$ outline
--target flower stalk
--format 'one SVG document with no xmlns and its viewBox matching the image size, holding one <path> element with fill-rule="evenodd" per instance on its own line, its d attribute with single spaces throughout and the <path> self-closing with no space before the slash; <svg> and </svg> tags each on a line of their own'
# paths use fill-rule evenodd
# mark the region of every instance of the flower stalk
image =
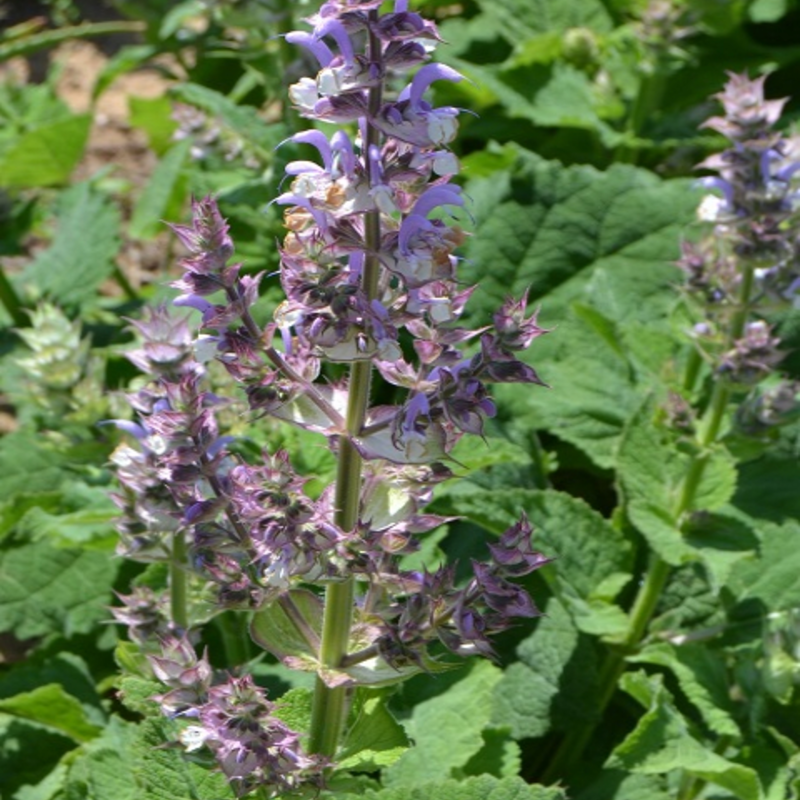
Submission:
<svg viewBox="0 0 800 800">
<path fill-rule="evenodd" d="M 459 164 L 447 146 L 456 134 L 458 109 L 433 107 L 424 97 L 433 81 L 462 79 L 458 72 L 428 61 L 440 38 L 435 26 L 398 1 L 383 14 L 379 0 L 346 3 L 330 0 L 306 20 L 311 31 L 288 32 L 286 43 L 304 47 L 320 66 L 315 78 L 303 78 L 289 90 L 296 111 L 305 118 L 347 126 L 328 138 L 317 128 L 297 133 L 291 141 L 315 147 L 321 163 L 295 160 L 286 166 L 291 186 L 275 200 L 286 207 L 279 279 L 287 297 L 262 329 L 252 314 L 261 277 L 242 274 L 225 221 L 212 197 L 193 203 L 193 224 L 172 226 L 187 251 L 175 305 L 200 312 L 200 334 L 193 338 L 187 320 L 174 321 L 163 308 L 135 326 L 146 342 L 129 357 L 156 380 L 131 399 L 140 421 L 117 423 L 137 439 L 138 449 L 124 446 L 117 456 L 124 551 L 157 558 L 185 533 L 187 554 L 179 554 L 222 611 L 252 613 L 251 638 L 291 668 L 317 672 L 306 750 L 298 750 L 300 734 L 277 727 L 288 754 L 275 762 L 269 704 L 245 677 L 218 679 L 190 655 L 186 639 L 166 645 L 179 655 L 154 656 L 154 668 L 172 690 L 161 698 L 162 709 L 201 720 L 186 733 L 191 746 L 209 748 L 238 791 L 276 791 L 318 779 L 334 767 L 352 690 L 439 669 L 434 647 L 458 655 L 493 655 L 490 636 L 540 612 L 516 581 L 548 561 L 531 547 L 531 526 L 524 515 L 491 546 L 487 563 L 473 562 L 473 577 L 459 587 L 452 564 L 425 573 L 403 569 L 401 557 L 419 548 L 417 537 L 448 520 L 423 511 L 438 483 L 453 476 L 444 463 L 462 435 L 483 435 L 485 420 L 496 413 L 487 385 L 502 382 L 542 384 L 534 369 L 517 357 L 544 331 L 527 312 L 527 297 L 506 300 L 487 327 L 470 331 L 459 321 L 471 293 L 458 282 L 456 250 L 465 236 L 451 219 L 466 202 L 453 179 Z M 252 411 L 324 436 L 338 463 L 335 478 L 316 498 L 308 495 L 286 452 L 264 452 L 252 462 L 229 450 L 230 437 L 221 434 L 218 412 L 231 403 L 209 387 L 209 361 L 222 365 Z M 404 400 L 395 406 L 371 405 L 372 379 L 387 381 Z M 324 362 L 348 365 L 346 379 L 330 382 L 321 377 Z M 399 94 L 390 97 L 389 78 L 416 70 Z M 133 611 L 116 613 L 121 621 L 135 620 Z M 298 635 L 277 635 L 289 623 Z M 197 635 L 191 618 L 182 626 Z"/>
</svg>

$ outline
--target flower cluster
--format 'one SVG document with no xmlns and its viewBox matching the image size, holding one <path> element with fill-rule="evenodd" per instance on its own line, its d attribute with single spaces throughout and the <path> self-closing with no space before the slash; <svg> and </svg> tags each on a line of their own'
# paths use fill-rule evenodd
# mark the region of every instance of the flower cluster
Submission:
<svg viewBox="0 0 800 800">
<path fill-rule="evenodd" d="M 194 724 L 183 727 L 179 737 L 189 753 L 207 746 L 215 755 L 220 769 L 240 796 L 256 788 L 269 792 L 261 796 L 278 797 L 297 788 L 301 784 L 320 781 L 325 760 L 304 755 L 299 745 L 299 737 L 274 715 L 274 706 L 249 676 L 228 676 L 223 680 L 217 680 L 206 656 L 198 658 L 191 643 L 184 638 L 169 637 L 162 640 L 162 655 L 149 657 L 154 675 L 169 688 L 168 692 L 156 698 L 168 713 L 192 719 Z"/>
<path fill-rule="evenodd" d="M 455 654 L 492 654 L 489 636 L 539 612 L 524 589 L 512 581 L 547 563 L 531 546 L 531 527 L 525 517 L 491 546 L 488 563 L 474 563 L 472 578 L 459 587 L 452 565 L 421 573 L 401 569 L 398 557 L 419 547 L 417 537 L 447 520 L 424 510 L 437 484 L 453 475 L 444 462 L 462 435 L 483 435 L 486 421 L 496 413 L 487 387 L 494 383 L 543 383 L 520 355 L 545 331 L 527 311 L 527 297 L 506 300 L 486 328 L 469 329 L 460 322 L 472 290 L 458 282 L 456 250 L 466 237 L 453 215 L 466 204 L 461 188 L 452 182 L 459 165 L 447 146 L 457 131 L 457 108 L 431 106 L 424 93 L 435 80 L 460 81 L 454 70 L 428 62 L 439 36 L 435 27 L 398 0 L 391 12 L 381 14 L 379 1 L 329 0 L 308 21 L 311 31 L 288 34 L 287 40 L 308 49 L 320 66 L 315 78 L 303 78 L 289 93 L 302 117 L 353 126 L 327 137 L 317 129 L 296 134 L 291 141 L 315 148 L 320 162 L 294 161 L 286 167 L 291 183 L 276 202 L 286 207 L 279 279 L 287 297 L 265 327 L 252 314 L 262 276 L 247 275 L 235 261 L 228 227 L 213 198 L 194 201 L 192 224 L 172 226 L 186 250 L 175 305 L 200 312 L 202 333 L 197 338 L 160 308 L 135 325 L 144 344 L 129 357 L 155 380 L 130 398 L 140 421 L 117 423 L 135 436 L 138 447 L 122 446 L 114 457 L 123 491 L 117 496 L 125 554 L 176 558 L 170 539 L 186 536 L 189 556 L 182 568 L 203 578 L 219 608 L 264 609 L 277 602 L 319 659 L 310 664 L 330 686 L 353 685 L 374 662 L 400 678 L 433 664 L 429 648 L 442 645 Z M 165 709 L 193 715 L 204 723 L 196 741 L 213 749 L 224 772 L 245 788 L 270 779 L 280 747 L 269 736 L 291 736 L 269 722 L 269 708 L 247 678 L 231 679 L 224 689 L 207 685 L 186 651 L 191 687 L 153 661 L 158 675 L 174 689 L 160 698 Z M 209 362 L 218 361 L 241 390 L 250 411 L 322 434 L 340 463 L 337 479 L 312 498 L 284 452 L 265 452 L 255 465 L 232 453 L 228 437 L 220 435 L 217 413 L 226 402 L 205 385 Z M 328 587 L 339 584 L 353 587 L 352 627 L 344 630 L 343 654 L 331 662 L 325 636 L 293 601 L 298 587 Z M 372 375 L 383 378 L 399 401 L 394 405 L 370 405 Z M 416 73 L 393 99 L 386 94 L 387 78 L 415 67 Z M 335 381 L 325 379 L 324 362 L 349 365 L 349 377 Z M 134 635 L 154 628 L 143 620 Z"/>
<path fill-rule="evenodd" d="M 712 117 L 703 124 L 728 138 L 731 146 L 701 162 L 700 167 L 717 173 L 700 179 L 699 184 L 716 192 L 706 196 L 699 208 L 699 218 L 713 225 L 703 239 L 683 244 L 683 256 L 679 263 L 686 275 L 686 292 L 697 307 L 704 321 L 695 326 L 694 337 L 717 377 L 733 389 L 746 390 L 770 376 L 781 359 L 780 340 L 762 316 L 777 303 L 795 302 L 800 283 L 798 239 L 791 233 L 798 213 L 798 194 L 793 179 L 800 167 L 793 143 L 775 128 L 786 100 L 767 100 L 764 96 L 764 77 L 750 80 L 746 75 L 731 74 L 723 91 L 717 95 L 725 114 Z M 783 416 L 769 414 L 763 419 L 777 420 Z"/>
</svg>

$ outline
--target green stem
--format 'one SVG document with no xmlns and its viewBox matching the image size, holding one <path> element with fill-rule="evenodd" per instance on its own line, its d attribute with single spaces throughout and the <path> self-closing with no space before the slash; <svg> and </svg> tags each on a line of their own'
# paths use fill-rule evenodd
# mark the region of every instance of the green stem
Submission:
<svg viewBox="0 0 800 800">
<path fill-rule="evenodd" d="M 656 58 L 652 74 L 643 77 L 629 117 L 626 132 L 629 138 L 628 143 L 622 145 L 618 151 L 616 160 L 625 163 L 635 164 L 639 156 L 639 150 L 634 141 L 640 134 L 648 117 L 660 103 L 664 92 L 666 82 L 663 72 L 661 58 Z"/>
<path fill-rule="evenodd" d="M 226 665 L 231 668 L 244 664 L 250 660 L 251 656 L 249 643 L 250 641 L 246 626 L 246 619 L 240 612 L 228 611 L 215 617 L 215 622 L 222 639 L 226 660 Z"/>
<path fill-rule="evenodd" d="M 187 590 L 187 575 L 186 571 L 187 551 L 185 536 L 183 531 L 177 531 L 173 537 L 172 556 L 170 562 L 170 605 L 172 621 L 177 627 L 184 630 L 188 629 Z"/>
<path fill-rule="evenodd" d="M 335 522 L 344 531 L 352 531 L 358 523 L 360 498 L 362 460 L 352 441 L 363 430 L 368 407 L 372 369 L 371 360 L 353 362 L 350 373 L 346 427 L 349 436 L 340 438 L 335 497 Z M 347 654 L 354 601 L 354 580 L 329 585 L 326 592 L 319 660 L 323 669 L 338 669 Z M 310 752 L 331 758 L 335 755 L 347 712 L 347 687 L 330 688 L 318 675 L 315 685 L 309 745 Z M 360 285 L 367 298 L 372 299 L 377 296 L 380 271 L 380 263 L 377 255 L 380 249 L 381 228 L 379 211 L 375 209 L 366 213 L 364 220 L 365 261 Z M 371 63 L 381 64 L 381 44 L 374 34 L 369 33 L 369 58 Z M 372 146 L 380 146 L 380 133 L 368 123 L 363 151 L 366 155 Z M 370 89 L 369 105 L 371 116 L 380 109 L 383 89 L 379 86 Z M 369 11 L 373 21 L 377 18 L 377 11 Z"/>
<path fill-rule="evenodd" d="M 683 390 L 687 395 L 691 395 L 694 391 L 703 361 L 698 347 L 693 347 L 690 351 L 687 360 L 683 384 Z"/>
<path fill-rule="evenodd" d="M 115 265 L 112 274 L 128 300 L 134 301 L 138 300 L 139 295 L 122 270 L 120 269 L 118 265 Z"/>
<path fill-rule="evenodd" d="M 619 649 L 609 651 L 600 671 L 598 703 L 600 714 L 604 712 L 612 697 L 625 667 L 625 656 L 640 646 L 661 594 L 670 576 L 670 566 L 653 552 L 648 570 L 630 611 L 628 632 Z M 730 399 L 730 391 L 723 381 L 716 381 L 707 411 L 698 435 L 698 451 L 690 460 L 672 516 L 678 525 L 685 514 L 692 509 L 710 454 L 710 448 L 718 439 Z M 582 728 L 579 732 L 564 739 L 542 778 L 545 784 L 566 774 L 571 766 L 579 760 L 596 729 L 595 725 Z M 731 344 L 743 335 L 747 319 L 754 276 L 754 265 L 746 263 L 742 268 L 742 279 L 738 304 L 728 332 L 728 340 Z M 699 368 L 690 357 L 683 386 L 691 386 L 695 379 L 689 372 Z M 687 794 L 684 800 L 691 800 Z"/>
</svg>

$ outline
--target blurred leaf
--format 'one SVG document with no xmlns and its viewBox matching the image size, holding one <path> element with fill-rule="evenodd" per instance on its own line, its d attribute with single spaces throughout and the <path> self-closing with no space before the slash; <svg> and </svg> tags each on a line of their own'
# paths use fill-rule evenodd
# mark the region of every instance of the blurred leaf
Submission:
<svg viewBox="0 0 800 800">
<path fill-rule="evenodd" d="M 154 98 L 144 98 L 132 96 L 128 99 L 130 114 L 130 124 L 146 132 L 150 148 L 161 158 L 166 153 L 174 143 L 173 135 L 178 127 L 178 123 L 172 119 L 172 104 L 167 96 L 162 96 Z"/>
<path fill-rule="evenodd" d="M 172 146 L 159 162 L 135 205 L 129 227 L 130 236 L 141 239 L 152 239 L 159 233 L 166 230 L 165 220 L 181 218 L 181 211 L 187 190 L 187 183 L 184 171 L 191 147 L 191 140 L 185 139 Z"/>
<path fill-rule="evenodd" d="M 283 124 L 265 124 L 253 107 L 237 104 L 223 94 L 208 87 L 192 83 L 181 83 L 171 87 L 170 94 L 180 101 L 196 107 L 217 118 L 239 137 L 271 158 L 273 149 L 289 135 Z"/>
<path fill-rule="evenodd" d="M 562 32 L 570 28 L 582 26 L 598 31 L 611 30 L 612 20 L 602 0 L 479 0 L 479 5 L 483 11 L 481 18 L 483 25 L 502 33 L 514 43 L 524 40 L 536 34 L 558 31 Z"/>
<path fill-rule="evenodd" d="M 785 15 L 788 9 L 788 4 L 787 0 L 752 0 L 748 8 L 748 15 L 751 21 L 758 23 L 762 23 L 775 22 Z"/>
<path fill-rule="evenodd" d="M 87 183 L 80 183 L 63 192 L 59 199 L 56 234 L 50 247 L 39 255 L 31 265 L 27 267 L 22 277 L 24 282 L 33 286 L 38 294 L 53 300 L 62 306 L 74 306 L 97 300 L 97 288 L 114 271 L 114 260 L 119 248 L 119 211 L 110 200 Z"/>
<path fill-rule="evenodd" d="M 141 45 L 131 45 L 123 46 L 110 57 L 103 65 L 95 81 L 92 93 L 92 99 L 96 100 L 103 92 L 107 90 L 118 77 L 137 68 L 157 53 L 157 49 L 154 45 L 145 44 Z M 130 98 L 129 103 L 133 100 L 138 98 Z"/>
<path fill-rule="evenodd" d="M 72 739 L 78 743 L 84 742 L 96 737 L 102 729 L 87 720 L 80 702 L 65 691 L 63 687 L 57 684 L 47 684 L 30 691 L 6 698 L 0 699 L 0 714 L 6 714 L 40 724 Z"/>
<path fill-rule="evenodd" d="M 7 187 L 24 188 L 60 185 L 67 183 L 72 172 L 82 157 L 92 121 L 91 114 L 82 114 L 40 125 L 23 133 L 0 157 L 0 185 Z"/>
</svg>

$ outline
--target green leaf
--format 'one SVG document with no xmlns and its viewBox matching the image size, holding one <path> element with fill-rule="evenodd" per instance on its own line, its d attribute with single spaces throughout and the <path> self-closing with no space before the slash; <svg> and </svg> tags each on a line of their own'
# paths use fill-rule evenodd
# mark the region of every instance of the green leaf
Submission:
<svg viewBox="0 0 800 800">
<path fill-rule="evenodd" d="M 86 663 L 78 656 L 69 652 L 60 652 L 54 654 L 45 650 L 28 657 L 25 661 L 15 665 L 0 677 L 0 698 L 8 699 L 20 694 L 37 690 L 41 687 L 50 684 L 59 684 L 69 697 L 78 701 L 81 705 L 83 717 L 91 725 L 98 727 L 106 723 L 107 715 L 95 685 L 94 679 Z"/>
<path fill-rule="evenodd" d="M 412 786 L 389 787 L 378 791 L 372 790 L 357 794 L 331 793 L 323 792 L 321 796 L 327 800 L 414 800 L 568 800 L 564 790 L 558 787 L 548 787 L 528 784 L 520 777 L 510 777 L 501 779 L 487 775 L 483 775 L 462 780 L 422 781 Z"/>
<path fill-rule="evenodd" d="M 360 689 L 356 693 L 343 743 L 336 757 L 338 767 L 344 770 L 367 772 L 375 772 L 395 762 L 409 748 L 409 741 L 402 726 L 394 719 L 386 704 L 386 694 Z"/>
<path fill-rule="evenodd" d="M 694 737 L 688 723 L 673 705 L 671 696 L 663 686 L 660 676 L 649 677 L 642 672 L 624 674 L 619 685 L 647 709 L 634 730 L 613 751 L 605 766 L 643 774 L 663 774 L 678 770 L 723 787 L 742 800 L 763 800 L 763 794 L 758 776 L 753 769 L 729 760 L 707 748 Z"/>
<path fill-rule="evenodd" d="M 767 520 L 779 524 L 787 520 L 795 520 L 800 518 L 800 494 L 797 490 L 797 457 L 785 458 L 768 455 L 744 464 L 740 469 L 740 480 L 732 503 L 735 507 L 755 520 Z"/>
<path fill-rule="evenodd" d="M 224 775 L 205 766 L 190 761 L 180 749 L 172 745 L 177 741 L 177 727 L 175 723 L 165 719 L 147 719 L 137 727 L 138 736 L 129 748 L 134 761 L 133 772 L 137 783 L 140 787 L 145 800 L 175 800 L 179 798 L 190 798 L 194 800 L 232 800 L 235 796 Z"/>
<path fill-rule="evenodd" d="M 164 686 L 157 681 L 132 675 L 124 675 L 119 682 L 119 698 L 127 708 L 139 714 L 145 715 L 158 713 L 159 707 L 153 697 L 163 692 Z"/>
<path fill-rule="evenodd" d="M 685 643 L 678 647 L 665 643 L 657 643 L 646 647 L 642 652 L 628 658 L 630 662 L 656 664 L 668 668 L 677 678 L 680 686 L 689 701 L 698 709 L 709 729 L 721 736 L 728 736 L 738 741 L 742 733 L 733 717 L 734 712 L 730 698 L 724 654 L 697 643 Z"/>
<path fill-rule="evenodd" d="M 509 665 L 495 689 L 495 699 L 492 721 L 497 725 L 509 727 L 513 736 L 518 739 L 541 737 L 551 730 L 567 731 L 593 724 L 599 712 L 597 704 L 598 687 L 596 651 L 589 637 L 578 630 L 564 607 L 552 597 L 535 631 L 518 648 L 519 662 Z"/>
<path fill-rule="evenodd" d="M 87 745 L 71 760 L 64 784 L 65 800 L 145 800 L 136 779 L 131 751 L 137 736 L 136 726 L 113 716 L 100 736 Z"/>
<path fill-rule="evenodd" d="M 109 198 L 99 193 L 89 183 L 80 183 L 63 192 L 59 200 L 57 232 L 50 247 L 39 255 L 23 274 L 22 280 L 32 286 L 40 296 L 51 298 L 63 306 L 74 306 L 97 300 L 97 288 L 114 271 L 114 260 L 119 248 L 118 230 L 119 226 L 119 212 Z"/>
<path fill-rule="evenodd" d="M 316 653 L 306 638 L 297 627 L 279 602 L 273 602 L 254 614 L 250 626 L 250 632 L 254 641 L 289 666 L 297 666 L 292 659 L 316 659 Z M 310 591 L 302 589 L 296 589 L 289 592 L 289 598 L 312 631 L 318 636 L 321 634 L 323 608 L 320 599 Z"/>
<path fill-rule="evenodd" d="M 649 171 L 618 164 L 603 172 L 584 165 L 565 167 L 557 162 L 544 161 L 520 149 L 517 163 L 509 175 L 501 173 L 469 184 L 469 194 L 475 198 L 476 232 L 468 243 L 465 281 L 480 282 L 480 291 L 470 300 L 470 309 L 479 314 L 492 313 L 509 293 L 516 295 L 533 286 L 536 301 L 544 301 L 545 322 L 553 312 L 544 297 L 560 287 L 554 319 L 560 330 L 548 346 L 561 353 L 568 346 L 559 340 L 565 310 L 575 301 L 582 301 L 616 322 L 651 319 L 671 307 L 673 294 L 664 294 L 678 275 L 671 262 L 679 256 L 680 230 L 693 219 L 698 198 L 687 181 L 662 181 Z M 641 306 L 644 294 L 657 300 L 654 308 Z M 589 284 L 596 271 L 598 275 L 594 286 Z"/>
<path fill-rule="evenodd" d="M 128 102 L 130 113 L 130 124 L 144 131 L 147 135 L 150 148 L 159 156 L 163 156 L 174 143 L 172 136 L 179 125 L 172 117 L 172 102 L 164 95 L 154 98 L 129 97 Z"/>
<path fill-rule="evenodd" d="M 111 588 L 119 566 L 107 553 L 55 548 L 45 541 L 11 547 L 0 553 L 0 631 L 12 631 L 21 639 L 57 632 L 67 636 L 90 631 L 100 620 L 108 619 L 107 606 L 111 604 Z"/>
<path fill-rule="evenodd" d="M 0 712 L 40 724 L 72 739 L 78 743 L 87 741 L 100 734 L 101 728 L 89 722 L 86 718 L 84 710 L 79 701 L 70 695 L 59 684 L 47 684 L 31 691 L 0 700 Z"/>
<path fill-rule="evenodd" d="M 593 773 L 587 787 L 570 796 L 576 800 L 639 800 L 674 800 L 675 795 L 667 790 L 666 783 L 663 777 L 659 776 L 626 773 L 620 770 L 611 770 L 605 769 L 597 773 Z"/>
<path fill-rule="evenodd" d="M 96 79 L 92 92 L 92 97 L 94 101 L 120 76 L 135 69 L 148 60 L 159 51 L 154 45 L 143 44 L 141 45 L 127 45 L 120 48 L 105 62 Z M 129 98 L 129 103 L 138 98 Z"/>
<path fill-rule="evenodd" d="M 751 525 L 733 515 L 719 512 L 692 515 L 685 527 L 686 542 L 698 553 L 707 571 L 712 589 L 718 593 L 727 582 L 735 565 L 740 561 L 754 556 L 759 543 L 759 538 Z"/>
<path fill-rule="evenodd" d="M 585 166 L 566 166 L 541 160 L 520 149 L 514 169 L 469 183 L 468 191 L 475 200 L 476 233 L 468 242 L 465 280 L 481 285 L 470 301 L 469 310 L 482 325 L 509 293 L 517 296 L 532 286 L 532 300 L 542 305 L 541 324 L 558 328 L 554 334 L 539 339 L 526 357 L 553 388 L 551 392 L 529 387 L 498 387 L 499 408 L 513 408 L 515 420 L 554 434 L 581 449 L 601 468 L 614 468 L 617 445 L 625 423 L 641 402 L 642 387 L 636 385 L 634 368 L 613 338 L 599 336 L 592 320 L 576 318 L 573 306 L 590 307 L 617 329 L 623 343 L 631 326 L 645 326 L 670 341 L 669 313 L 673 305 L 677 271 L 671 262 L 678 258 L 681 230 L 693 219 L 697 197 L 686 181 L 660 181 L 652 173 L 619 164 L 602 173 Z"/>
<path fill-rule="evenodd" d="M 764 23 L 775 22 L 779 20 L 787 13 L 788 7 L 787 0 L 753 0 L 749 6 L 748 13 L 750 20 L 756 23 Z"/>
<path fill-rule="evenodd" d="M 559 595 L 592 599 L 614 599 L 600 588 L 610 576 L 617 576 L 616 592 L 621 590 L 631 569 L 631 548 L 624 535 L 583 501 L 565 493 L 551 490 L 499 489 L 487 490 L 477 489 L 467 480 L 451 488 L 437 500 L 437 510 L 465 517 L 498 535 L 516 522 L 524 510 L 535 527 L 534 540 L 536 548 L 556 561 L 541 571 Z"/>
<path fill-rule="evenodd" d="M 0 185 L 12 188 L 22 187 L 26 188 L 59 185 L 67 183 L 72 172 L 82 157 L 92 120 L 91 114 L 81 114 L 34 127 L 21 135 L 0 157 Z"/>
<path fill-rule="evenodd" d="M 75 741 L 53 730 L 10 715 L 0 714 L 0 795 L 4 798 L 13 798 L 20 787 L 26 784 L 35 785 L 44 780 L 64 755 L 75 749 Z"/>
<path fill-rule="evenodd" d="M 282 721 L 292 730 L 298 732 L 309 731 L 312 713 L 313 691 L 301 688 L 293 688 L 284 694 L 277 700 L 274 715 Z"/>
<path fill-rule="evenodd" d="M 67 474 L 66 467 L 67 459 L 61 454 L 43 444 L 41 438 L 26 431 L 16 431 L 0 438 L 0 496 L 4 501 L 0 507 L 9 506 L 9 513 L 14 512 L 13 504 L 18 495 L 50 492 L 59 487 Z M 25 501 L 21 498 L 20 503 L 24 505 Z"/>
<path fill-rule="evenodd" d="M 792 522 L 784 525 L 762 524 L 760 530 L 762 539 L 759 557 L 739 561 L 733 567 L 728 585 L 742 604 L 749 599 L 758 599 L 772 612 L 788 610 L 800 606 L 800 523 Z"/>
<path fill-rule="evenodd" d="M 659 426 L 655 418 L 657 409 L 653 398 L 648 398 L 629 421 L 620 444 L 618 460 L 619 474 L 629 517 L 659 556 L 670 565 L 677 565 L 694 559 L 698 556 L 686 541 L 680 530 L 678 515 L 690 509 L 681 508 L 683 484 L 692 464 L 690 456 L 679 451 L 673 434 Z M 724 505 L 734 495 L 737 473 L 730 455 L 723 448 L 715 448 L 708 457 L 691 508 L 712 511 Z"/>
<path fill-rule="evenodd" d="M 502 672 L 488 661 L 477 661 L 471 667 L 467 675 L 441 695 L 420 703 L 414 708 L 411 718 L 405 722 L 406 731 L 415 746 L 408 750 L 384 772 L 384 785 L 411 787 L 427 781 L 446 779 L 457 769 L 463 767 L 484 745 L 482 733 L 490 724 L 494 688 L 502 676 Z"/>
<path fill-rule="evenodd" d="M 191 145 L 189 138 L 174 145 L 158 163 L 134 208 L 129 229 L 130 235 L 135 238 L 150 239 L 165 230 L 164 220 L 178 219 L 186 193 L 186 180 L 184 174 L 184 167 L 188 158 Z"/>
</svg>

